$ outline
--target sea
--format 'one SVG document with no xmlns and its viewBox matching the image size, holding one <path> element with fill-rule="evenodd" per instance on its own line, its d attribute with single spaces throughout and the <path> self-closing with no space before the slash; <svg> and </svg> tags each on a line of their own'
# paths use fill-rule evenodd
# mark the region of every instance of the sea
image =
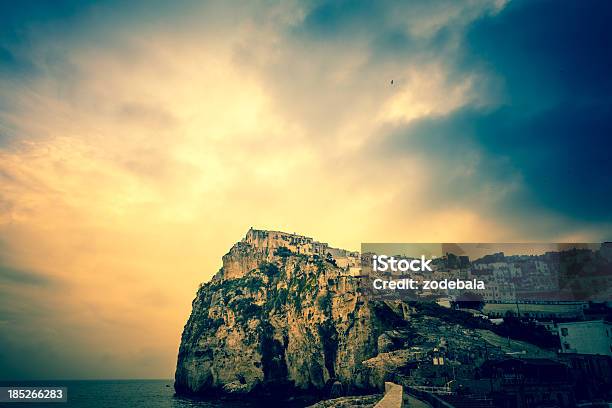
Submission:
<svg viewBox="0 0 612 408">
<path fill-rule="evenodd" d="M 175 395 L 172 380 L 75 380 L 71 381 L 38 381 L 0 382 L 1 387 L 35 387 L 44 386 L 67 387 L 67 402 L 43 403 L 37 402 L 19 403 L 15 402 L 5 403 L 0 403 L 1 407 L 14 408 L 23 407 L 27 408 L 42 407 L 69 408 L 134 408 L 138 407 L 155 408 L 185 408 L 189 407 L 214 408 L 224 407 L 229 408 L 243 407 L 248 408 L 270 408 L 276 405 L 269 402 L 263 402 L 253 399 L 247 400 L 225 399 L 203 399 L 180 397 Z"/>
</svg>

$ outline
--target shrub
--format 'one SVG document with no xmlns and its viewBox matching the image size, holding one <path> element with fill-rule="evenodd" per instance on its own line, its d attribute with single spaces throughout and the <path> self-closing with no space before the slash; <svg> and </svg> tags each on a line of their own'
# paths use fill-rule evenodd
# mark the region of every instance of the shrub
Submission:
<svg viewBox="0 0 612 408">
<path fill-rule="evenodd" d="M 288 257 L 292 255 L 292 251 L 287 248 L 283 246 L 276 249 L 275 254 L 276 256 L 283 257 Z"/>
<path fill-rule="evenodd" d="M 279 269 L 276 264 L 270 263 L 262 263 L 259 267 L 260 271 L 266 275 L 270 279 L 279 274 Z"/>
</svg>

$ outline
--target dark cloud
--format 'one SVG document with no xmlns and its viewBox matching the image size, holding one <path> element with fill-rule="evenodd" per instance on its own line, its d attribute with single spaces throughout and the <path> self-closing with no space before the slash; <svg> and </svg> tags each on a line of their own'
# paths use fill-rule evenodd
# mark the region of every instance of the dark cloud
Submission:
<svg viewBox="0 0 612 408">
<path fill-rule="evenodd" d="M 36 67 L 27 59 L 21 57 L 16 53 L 8 48 L 0 45 L 0 75 L 31 75 L 36 73 L 37 71 Z"/>
<path fill-rule="evenodd" d="M 581 2 L 517 1 L 510 3 L 500 14 L 483 16 L 470 27 L 462 43 L 461 55 L 457 62 L 455 75 L 475 72 L 489 88 L 502 83 L 501 99 L 487 109 L 464 108 L 443 117 L 425 119 L 392 133 L 389 139 L 391 149 L 418 151 L 437 162 L 442 189 L 457 200 L 469 200 L 472 193 L 481 191 L 483 185 L 501 186 L 519 178 L 523 187 L 497 205 L 497 211 L 521 213 L 536 210 L 548 211 L 579 222 L 611 222 L 612 218 L 608 203 L 612 202 L 612 139 L 612 78 L 609 74 L 612 70 L 612 29 L 608 28 L 612 6 L 608 1 L 585 4 Z M 464 175 L 452 175 L 452 167 L 475 166 L 474 171 Z M 444 184 L 445 175 L 450 182 Z"/>
<path fill-rule="evenodd" d="M 40 286 L 47 286 L 53 284 L 53 280 L 52 280 L 45 276 L 36 272 L 13 268 L 0 264 L 0 282 L 2 281 L 15 284 L 29 285 Z"/>
<path fill-rule="evenodd" d="M 33 30 L 43 28 L 55 24 L 59 27 L 67 27 L 70 22 L 74 22 L 83 12 L 92 6 L 93 1 L 47 0 L 40 1 L 4 2 L 0 6 L 0 74 L 26 75 L 38 73 L 37 69 L 27 57 L 23 56 L 21 50 L 30 48 L 34 39 L 31 35 Z"/>
<path fill-rule="evenodd" d="M 612 79 L 609 74 L 612 69 L 612 32 L 609 23 L 612 18 L 612 3 L 605 1 L 595 1 L 587 3 L 576 0 L 561 3 L 549 0 L 530 1 L 520 0 L 510 2 L 500 14 L 483 18 L 474 23 L 464 39 L 465 51 L 463 65 L 467 70 L 479 64 L 489 68 L 503 79 L 507 96 L 506 102 L 523 109 L 545 107 L 563 102 L 579 105 L 609 104 L 612 87 Z"/>
<path fill-rule="evenodd" d="M 57 0 L 51 0 L 27 1 L 18 2 L 2 2 L 2 13 L 0 13 L 0 38 L 4 41 L 25 41 L 23 34 L 34 25 L 41 24 L 48 24 L 49 22 L 74 18 L 78 16 L 86 9 L 90 8 L 95 1 Z"/>
<path fill-rule="evenodd" d="M 40 272 L 26 269 L 13 267 L 7 260 L 11 250 L 6 237 L 0 236 L 0 282 L 6 289 L 9 285 L 16 286 L 33 286 L 42 288 L 55 286 L 56 280 Z"/>
<path fill-rule="evenodd" d="M 49 345 L 49 340 L 46 335 L 56 318 L 44 299 L 48 293 L 44 293 L 54 281 L 35 272 L 15 269 L 4 265 L 0 265 L 0 380 L 31 379 L 50 377 L 55 367 L 61 366 L 61 362 L 55 357 L 55 353 Z M 31 296 L 31 290 L 35 290 L 36 296 Z"/>
<path fill-rule="evenodd" d="M 376 62 L 382 64 L 423 55 L 440 58 L 445 55 L 453 33 L 465 25 L 465 20 L 469 21 L 472 17 L 464 15 L 472 13 L 480 14 L 486 7 L 476 2 L 473 6 L 461 5 L 451 2 L 397 2 L 384 0 L 379 2 L 358 1 L 318 2 L 307 13 L 303 21 L 293 30 L 299 35 L 321 44 L 332 42 L 340 42 L 346 47 L 358 46 L 367 51 Z M 420 26 L 426 26 L 429 20 L 440 20 L 437 24 L 432 23 L 432 27 L 424 32 L 418 32 Z M 467 9 L 471 12 L 461 12 Z"/>
<path fill-rule="evenodd" d="M 381 27 L 380 23 L 384 17 L 383 12 L 384 8 L 375 2 L 362 1 L 357 1 L 321 2 L 311 9 L 304 19 L 302 26 L 304 30 L 313 34 L 326 37 L 332 37 L 344 34 L 355 34 L 355 28 L 359 27 L 364 31 L 376 27 Z"/>
</svg>

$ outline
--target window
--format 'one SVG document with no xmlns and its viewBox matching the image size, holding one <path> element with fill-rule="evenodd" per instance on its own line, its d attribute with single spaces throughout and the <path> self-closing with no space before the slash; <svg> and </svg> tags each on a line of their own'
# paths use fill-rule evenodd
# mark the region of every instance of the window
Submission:
<svg viewBox="0 0 612 408">
<path fill-rule="evenodd" d="M 568 329 L 566 328 L 562 328 L 561 331 L 562 336 L 567 336 L 568 334 Z"/>
</svg>

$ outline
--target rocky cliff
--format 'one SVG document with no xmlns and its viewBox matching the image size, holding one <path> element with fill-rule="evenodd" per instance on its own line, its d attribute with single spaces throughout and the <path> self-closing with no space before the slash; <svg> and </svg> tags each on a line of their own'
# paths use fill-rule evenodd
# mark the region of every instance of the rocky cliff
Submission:
<svg viewBox="0 0 612 408">
<path fill-rule="evenodd" d="M 236 394 L 325 390 L 327 395 L 340 395 L 358 390 L 381 387 L 389 375 L 400 375 L 403 367 L 416 356 L 450 347 L 455 351 L 463 349 L 474 359 L 496 352 L 476 330 L 468 330 L 449 319 L 431 317 L 439 312 L 419 312 L 416 306 L 405 303 L 371 302 L 359 295 L 358 280 L 353 274 L 359 262 L 359 254 L 334 248 L 306 237 L 274 231 L 260 231 L 251 229 L 243 240 L 235 244 L 223 258 L 223 266 L 211 281 L 201 285 L 193 302 L 193 309 L 182 335 L 175 378 L 176 392 L 197 394 L 222 393 Z M 504 340 L 487 331 L 491 344 L 491 336 L 502 344 Z"/>
<path fill-rule="evenodd" d="M 361 362 L 377 355 L 377 338 L 387 328 L 377 319 L 373 310 L 357 293 L 357 279 L 349 274 L 350 267 L 358 261 L 358 254 L 331 248 L 308 238 L 284 233 L 250 230 L 245 238 L 234 246 L 223 258 L 223 267 L 212 281 L 201 286 L 193 303 L 193 309 L 182 336 L 174 385 L 178 392 L 203 393 L 218 391 L 230 393 L 248 393 L 284 386 L 301 390 L 320 389 L 336 380 L 348 387 L 369 387 Z"/>
</svg>

